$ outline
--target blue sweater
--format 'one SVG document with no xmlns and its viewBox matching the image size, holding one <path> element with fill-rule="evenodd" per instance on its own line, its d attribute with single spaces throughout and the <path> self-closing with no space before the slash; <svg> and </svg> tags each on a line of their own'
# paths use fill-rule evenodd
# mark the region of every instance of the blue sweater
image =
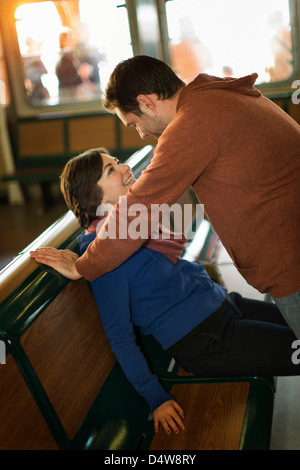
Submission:
<svg viewBox="0 0 300 470">
<path fill-rule="evenodd" d="M 157 377 L 150 372 L 145 358 L 136 343 L 133 324 L 140 328 L 141 332 L 146 335 L 152 334 L 165 350 L 169 348 L 218 309 L 225 299 L 225 291 L 221 286 L 213 282 L 201 265 L 180 259 L 174 264 L 163 254 L 148 248 L 142 247 L 124 262 L 121 266 L 90 283 L 100 314 L 106 336 L 126 376 L 135 388 L 148 402 L 151 412 L 163 403 L 173 398 L 163 388 L 159 382 Z M 89 234 L 78 237 L 81 253 L 85 251 L 90 243 L 94 240 L 96 234 Z"/>
</svg>

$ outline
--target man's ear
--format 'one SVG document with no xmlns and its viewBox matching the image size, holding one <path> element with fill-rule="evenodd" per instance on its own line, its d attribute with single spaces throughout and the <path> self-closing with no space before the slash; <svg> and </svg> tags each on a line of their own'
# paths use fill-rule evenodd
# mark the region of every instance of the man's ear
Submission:
<svg viewBox="0 0 300 470">
<path fill-rule="evenodd" d="M 155 100 L 156 96 L 151 94 L 149 95 L 140 94 L 136 98 L 140 106 L 141 111 L 146 108 L 148 110 L 154 111 L 155 113 L 156 107 Z"/>
</svg>

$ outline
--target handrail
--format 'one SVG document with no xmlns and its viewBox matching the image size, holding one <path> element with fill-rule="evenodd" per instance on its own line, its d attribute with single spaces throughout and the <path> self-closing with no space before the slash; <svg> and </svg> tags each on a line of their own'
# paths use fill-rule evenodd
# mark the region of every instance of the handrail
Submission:
<svg viewBox="0 0 300 470">
<path fill-rule="evenodd" d="M 57 248 L 80 227 L 79 223 L 72 212 L 70 210 L 47 229 L 36 239 L 21 252 L 7 265 L 0 271 L 0 303 L 17 287 L 38 267 L 37 262 L 31 258 L 30 251 L 34 250 L 40 247 L 50 246 Z"/>
</svg>

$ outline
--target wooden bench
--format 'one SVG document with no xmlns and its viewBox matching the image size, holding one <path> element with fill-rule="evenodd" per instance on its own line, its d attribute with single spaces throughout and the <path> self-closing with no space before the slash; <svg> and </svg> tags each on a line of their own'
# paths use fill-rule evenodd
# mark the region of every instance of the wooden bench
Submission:
<svg viewBox="0 0 300 470">
<path fill-rule="evenodd" d="M 73 215 L 69 212 L 54 224 L 9 264 L 0 274 L 1 287 L 0 298 L 0 339 L 6 346 L 6 364 L 0 364 L 1 397 L 0 406 L 0 448 L 4 450 L 27 449 L 101 449 L 108 450 L 237 449 L 267 449 L 269 445 L 275 388 L 273 377 L 242 377 L 227 379 L 193 377 L 185 373 L 151 336 L 141 336 L 138 340 L 148 360 L 150 369 L 159 376 L 164 387 L 174 394 L 185 410 L 186 430 L 178 435 L 166 436 L 162 430 L 154 436 L 153 424 L 147 404 L 126 379 L 109 346 L 104 333 L 97 308 L 86 280 L 70 281 L 50 268 L 36 265 L 28 252 L 38 246 L 51 246 L 78 251 L 77 237 L 82 231 Z M 136 175 L 147 165 L 151 156 L 151 149 L 145 149 L 140 154 L 131 156 L 131 164 Z M 211 252 L 211 242 L 206 252 Z M 190 198 L 189 192 L 184 199 Z"/>
<path fill-rule="evenodd" d="M 214 382 L 206 383 L 198 379 L 197 383 L 176 384 L 172 387 L 171 391 L 185 410 L 185 423 L 186 431 L 170 437 L 161 430 L 153 439 L 148 449 L 153 450 L 252 450 L 269 449 L 272 414 L 272 402 L 273 390 L 260 382 L 260 378 L 255 381 L 236 379 L 236 382 Z M 256 422 L 250 422 L 256 414 Z M 256 408 L 259 403 L 259 410 Z"/>
<path fill-rule="evenodd" d="M 93 297 L 85 280 L 69 282 L 49 269 L 38 268 L 30 277 L 1 304 L 1 338 L 7 345 L 7 363 L 0 366 L 1 393 L 0 412 L 0 449 L 151 449 L 155 450 L 206 449 L 268 449 L 271 429 L 274 389 L 272 378 L 234 378 L 230 380 L 208 379 L 181 375 L 176 364 L 170 367 L 172 360 L 151 337 L 143 338 L 143 346 L 151 368 L 160 376 L 163 384 L 184 407 L 186 431 L 178 435 L 166 436 L 162 430 L 155 437 L 147 405 L 127 381 L 107 342 Z M 72 244 L 66 246 L 74 249 Z"/>
<path fill-rule="evenodd" d="M 23 187 L 28 184 L 39 184 L 41 188 L 42 199 L 44 208 L 48 209 L 54 201 L 51 192 L 51 185 L 56 182 L 59 182 L 59 178 L 62 172 L 64 165 L 68 160 L 67 156 L 62 158 L 58 160 L 56 165 L 52 166 L 42 166 L 43 159 L 36 159 L 33 164 L 31 161 L 28 167 L 17 167 L 15 171 L 2 175 L 1 180 L 3 182 L 8 182 L 18 181 Z M 149 145 L 147 149 L 153 149 Z M 40 166 L 36 166 L 40 161 Z"/>
<path fill-rule="evenodd" d="M 52 195 L 51 188 L 52 182 L 59 182 L 59 177 L 62 171 L 63 167 L 58 166 L 56 167 L 45 167 L 23 168 L 19 168 L 12 172 L 2 176 L 1 181 L 5 183 L 8 183 L 17 181 L 21 185 L 27 198 L 26 184 L 38 184 L 41 189 L 42 200 L 44 209 L 46 210 L 52 206 L 54 199 Z"/>
<path fill-rule="evenodd" d="M 166 436 L 162 430 L 155 437 L 147 405 L 128 382 L 108 345 L 91 291 L 84 280 L 70 282 L 50 269 L 39 268 L 1 304 L 0 326 L 1 330 L 0 339 L 7 344 L 7 363 L 0 366 L 1 393 L 0 412 L 0 449 L 151 449 L 155 450 L 206 449 L 268 449 L 271 429 L 274 389 L 272 378 L 234 378 L 229 380 L 209 379 L 181 375 L 176 364 L 172 364 L 172 360 L 151 337 L 144 337 L 142 344 L 152 370 L 160 376 L 163 384 L 184 407 L 186 431 L 178 435 Z M 75 250 L 72 243 L 66 246 Z"/>
</svg>

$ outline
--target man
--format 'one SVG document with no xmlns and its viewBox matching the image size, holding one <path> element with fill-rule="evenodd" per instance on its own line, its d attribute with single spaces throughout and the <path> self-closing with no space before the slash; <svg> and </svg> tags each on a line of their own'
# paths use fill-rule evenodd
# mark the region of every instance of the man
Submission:
<svg viewBox="0 0 300 470">
<path fill-rule="evenodd" d="M 106 92 L 105 107 L 111 112 L 115 112 L 125 125 L 135 127 L 142 139 L 151 135 L 159 139 L 151 164 L 129 191 L 127 197 L 127 207 L 137 204 L 143 204 L 150 210 L 152 204 L 174 204 L 186 189 L 192 185 L 211 223 L 237 268 L 247 282 L 261 292 L 271 294 L 288 323 L 300 340 L 300 217 L 299 212 L 300 186 L 300 126 L 277 106 L 265 97 L 253 86 L 256 79 L 256 74 L 237 79 L 223 79 L 202 74 L 186 86 L 165 63 L 150 57 L 138 56 L 120 63 L 112 73 Z M 118 266 L 143 244 L 143 239 L 103 239 L 99 236 L 90 246 L 85 254 L 79 259 L 68 253 L 47 262 L 68 277 L 76 279 L 82 276 L 89 280 L 93 280 Z M 119 202 L 107 218 L 115 217 L 118 223 L 120 213 Z M 35 259 L 40 262 L 46 262 L 41 253 Z M 129 225 L 132 220 L 132 216 L 127 218 Z"/>
</svg>

